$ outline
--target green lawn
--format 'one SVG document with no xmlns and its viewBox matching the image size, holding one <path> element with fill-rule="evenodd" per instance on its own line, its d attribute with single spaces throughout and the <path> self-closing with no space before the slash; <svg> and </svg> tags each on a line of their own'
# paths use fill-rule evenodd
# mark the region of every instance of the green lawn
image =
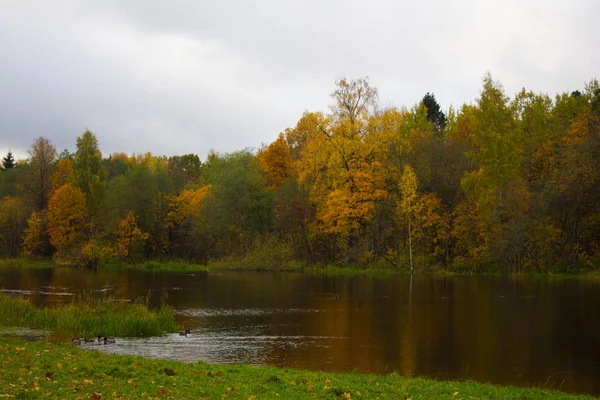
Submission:
<svg viewBox="0 0 600 400">
<path fill-rule="evenodd" d="M 308 398 L 323 399 L 470 399 L 591 399 L 591 396 L 579 396 L 541 389 L 495 386 L 468 381 L 464 382 L 440 381 L 418 378 L 406 378 L 394 374 L 381 376 L 353 373 L 332 373 L 240 365 L 212 365 L 201 362 L 188 364 L 172 361 L 156 360 L 139 357 L 111 355 L 91 350 L 83 350 L 71 345 L 40 342 L 29 342 L 18 338 L 0 337 L 0 398 L 23 398 L 100 399 L 118 398 L 155 399 L 300 399 Z"/>
</svg>

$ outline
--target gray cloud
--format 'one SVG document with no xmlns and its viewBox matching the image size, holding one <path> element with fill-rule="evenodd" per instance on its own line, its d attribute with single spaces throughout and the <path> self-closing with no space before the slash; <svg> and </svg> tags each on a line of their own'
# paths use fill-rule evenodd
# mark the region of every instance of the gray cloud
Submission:
<svg viewBox="0 0 600 400">
<path fill-rule="evenodd" d="M 489 69 L 511 96 L 522 87 L 551 94 L 580 88 L 597 73 L 600 57 L 596 49 L 598 32 L 594 24 L 600 14 L 600 4 L 594 0 L 556 1 L 443 1 L 415 2 L 381 1 L 208 1 L 177 0 L 169 2 L 142 0 L 85 2 L 62 0 L 51 2 L 0 0 L 0 151 L 3 155 L 10 148 L 23 157 L 34 138 L 42 135 L 51 139 L 58 149 L 75 147 L 75 138 L 88 128 L 97 134 L 104 154 L 120 151 L 173 155 L 194 152 L 204 158 L 210 148 L 227 152 L 272 141 L 281 130 L 294 125 L 304 110 L 327 110 L 335 78 L 370 76 L 372 84 L 379 88 L 381 103 L 412 106 L 428 91 L 433 91 L 444 107 L 470 102 L 478 96 L 482 76 Z"/>
</svg>

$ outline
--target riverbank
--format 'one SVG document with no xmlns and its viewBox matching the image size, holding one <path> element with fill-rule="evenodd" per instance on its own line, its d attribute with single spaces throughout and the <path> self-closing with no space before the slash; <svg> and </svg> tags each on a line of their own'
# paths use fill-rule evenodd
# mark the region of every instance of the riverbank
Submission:
<svg viewBox="0 0 600 400">
<path fill-rule="evenodd" d="M 274 399 L 322 398 L 327 399 L 377 398 L 382 399 L 583 399 L 594 399 L 592 396 L 568 394 L 541 388 L 522 388 L 485 384 L 469 381 L 439 381 L 428 379 L 402 377 L 396 374 L 382 376 L 354 373 L 335 373 L 238 365 L 213 365 L 202 362 L 186 363 L 137 357 L 107 354 L 91 350 L 83 350 L 70 345 L 41 342 L 31 342 L 12 337 L 0 337 L 0 366 L 4 372 L 0 376 L 0 397 L 13 398 L 38 398 L 42 397 L 72 399 L 81 398 L 99 399 L 105 398 L 191 398 Z"/>
<path fill-rule="evenodd" d="M 350 276 L 363 275 L 418 274 L 442 276 L 507 276 L 554 279 L 569 279 L 573 278 L 600 281 L 600 269 L 575 270 L 568 272 L 536 272 L 508 273 L 497 270 L 490 266 L 481 266 L 477 268 L 461 264 L 451 265 L 427 264 L 417 264 L 412 271 L 408 266 L 395 266 L 389 263 L 374 263 L 363 266 L 342 266 L 330 264 L 308 264 L 297 260 L 283 261 L 279 263 L 250 263 L 243 259 L 231 258 L 211 261 L 207 264 L 197 264 L 179 260 L 151 260 L 135 264 L 119 263 L 110 263 L 101 265 L 97 269 L 108 270 L 128 270 L 186 272 L 199 272 L 213 270 L 303 272 L 334 275 L 345 275 Z M 65 267 L 64 265 L 55 264 L 52 259 L 36 259 L 18 258 L 16 259 L 0 259 L 0 268 L 42 268 Z"/>
</svg>

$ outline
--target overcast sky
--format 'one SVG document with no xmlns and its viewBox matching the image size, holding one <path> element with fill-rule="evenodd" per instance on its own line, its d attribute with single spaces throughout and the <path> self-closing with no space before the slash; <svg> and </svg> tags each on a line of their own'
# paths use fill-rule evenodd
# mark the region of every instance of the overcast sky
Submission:
<svg viewBox="0 0 600 400">
<path fill-rule="evenodd" d="M 113 152 L 151 152 L 158 155 L 196 153 L 204 160 L 210 148 L 223 153 L 271 142 L 287 127 L 293 127 L 304 111 L 327 111 L 336 78 L 369 77 L 371 84 L 379 89 L 381 105 L 412 106 L 427 92 L 433 92 L 444 109 L 472 101 L 478 96 L 484 74 L 489 70 L 511 96 L 522 88 L 550 94 L 584 88 L 584 83 L 599 75 L 600 0 L 401 1 L 397 0 L 234 1 L 74 0 L 0 0 L 0 157 L 10 149 L 19 157 L 25 157 L 34 137 L 47 136 L 58 149 L 75 150 L 75 140 L 86 128 L 97 134 L 104 157 Z"/>
</svg>

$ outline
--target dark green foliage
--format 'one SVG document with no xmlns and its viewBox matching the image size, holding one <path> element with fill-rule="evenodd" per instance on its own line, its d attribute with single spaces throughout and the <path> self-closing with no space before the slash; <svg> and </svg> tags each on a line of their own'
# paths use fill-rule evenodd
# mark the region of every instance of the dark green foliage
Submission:
<svg viewBox="0 0 600 400">
<path fill-rule="evenodd" d="M 445 130 L 447 123 L 447 119 L 445 114 L 442 110 L 434 95 L 428 92 L 423 98 L 421 102 L 427 109 L 427 119 L 433 124 L 435 132 L 437 136 L 442 136 Z"/>
<path fill-rule="evenodd" d="M 7 154 L 2 160 L 2 168 L 3 170 L 7 170 L 12 169 L 15 165 L 15 159 L 10 149 Z"/>
<path fill-rule="evenodd" d="M 169 157 L 168 162 L 169 175 L 176 189 L 179 190 L 189 184 L 195 184 L 199 178 L 202 164 L 197 154 L 185 154 L 187 155 Z"/>
</svg>

